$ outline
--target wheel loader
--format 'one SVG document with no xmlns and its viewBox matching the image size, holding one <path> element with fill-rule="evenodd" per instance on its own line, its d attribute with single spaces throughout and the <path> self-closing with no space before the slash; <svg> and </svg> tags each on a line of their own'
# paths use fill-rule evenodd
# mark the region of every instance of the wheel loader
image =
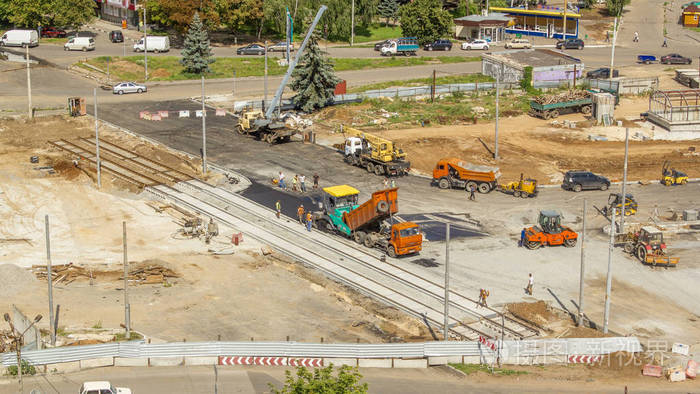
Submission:
<svg viewBox="0 0 700 394">
<path fill-rule="evenodd" d="M 561 225 L 561 215 L 555 211 L 544 210 L 539 212 L 538 225 L 528 228 L 525 233 L 524 245 L 529 249 L 537 249 L 546 245 L 548 246 L 563 245 L 567 247 L 572 247 L 576 245 L 578 234 L 570 228 Z"/>
<path fill-rule="evenodd" d="M 644 226 L 636 232 L 625 234 L 617 234 L 615 244 L 623 246 L 625 252 L 635 256 L 644 264 L 655 266 L 676 267 L 680 258 L 668 256 L 662 232 L 656 228 L 649 226 Z"/>
<path fill-rule="evenodd" d="M 508 194 L 511 194 L 515 197 L 520 197 L 524 198 L 531 197 L 536 197 L 538 193 L 537 184 L 537 180 L 530 178 L 524 178 L 522 172 L 519 181 L 510 182 L 506 184 L 498 186 L 498 190 Z"/>
<path fill-rule="evenodd" d="M 661 183 L 666 186 L 685 185 L 688 181 L 688 176 L 684 173 L 675 169 L 670 168 L 670 161 L 665 161 L 662 168 L 662 174 Z"/>
<path fill-rule="evenodd" d="M 602 212 L 605 216 L 610 216 L 613 208 L 615 208 L 617 213 L 621 212 L 622 208 L 621 204 L 622 200 L 621 193 L 610 193 L 608 200 L 607 205 L 603 207 Z M 638 204 L 632 194 L 626 194 L 625 205 L 625 210 L 624 212 L 625 216 L 628 216 L 636 214 L 638 208 Z"/>
</svg>

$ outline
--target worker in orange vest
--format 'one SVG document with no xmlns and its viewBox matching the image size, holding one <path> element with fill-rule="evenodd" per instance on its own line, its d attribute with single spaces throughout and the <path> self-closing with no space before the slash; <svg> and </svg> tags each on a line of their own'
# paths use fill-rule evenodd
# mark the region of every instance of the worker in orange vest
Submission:
<svg viewBox="0 0 700 394">
<path fill-rule="evenodd" d="M 300 204 L 300 205 L 297 210 L 298 214 L 299 223 L 303 225 L 304 223 L 304 216 L 305 210 L 303 204 Z"/>
<path fill-rule="evenodd" d="M 479 301 L 479 305 L 483 306 L 484 307 L 488 307 L 486 299 L 490 294 L 488 290 L 481 288 L 483 289 L 480 289 Z"/>
<path fill-rule="evenodd" d="M 306 217 L 306 223 L 307 231 L 311 232 L 311 230 L 313 222 L 313 218 L 311 212 L 307 212 Z"/>
</svg>

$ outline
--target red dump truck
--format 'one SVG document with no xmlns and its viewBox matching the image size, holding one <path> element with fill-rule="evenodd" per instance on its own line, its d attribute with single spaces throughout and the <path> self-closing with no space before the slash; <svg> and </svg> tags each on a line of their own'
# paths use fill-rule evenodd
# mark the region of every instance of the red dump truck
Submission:
<svg viewBox="0 0 700 394">
<path fill-rule="evenodd" d="M 498 179 L 501 175 L 499 168 L 472 164 L 468 163 L 456 158 L 446 158 L 438 161 L 433 171 L 433 182 L 443 189 L 454 188 L 462 188 L 470 190 L 472 185 L 481 193 L 487 193 L 497 187 L 498 183 Z"/>
<path fill-rule="evenodd" d="M 313 213 L 314 224 L 319 230 L 342 234 L 367 247 L 377 247 L 383 250 L 392 257 L 420 252 L 422 246 L 422 237 L 417 224 L 410 222 L 393 223 L 392 216 L 398 212 L 397 192 L 399 188 L 393 188 L 374 192 L 369 200 L 357 206 L 358 190 L 348 185 L 339 185 L 323 189 L 323 194 L 315 199 L 314 206 L 320 206 L 321 210 Z M 388 218 L 392 223 L 385 223 Z"/>
</svg>

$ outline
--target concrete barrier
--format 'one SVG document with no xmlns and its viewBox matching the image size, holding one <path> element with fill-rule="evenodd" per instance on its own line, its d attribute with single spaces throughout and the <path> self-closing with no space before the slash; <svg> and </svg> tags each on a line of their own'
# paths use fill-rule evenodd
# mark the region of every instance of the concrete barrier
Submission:
<svg viewBox="0 0 700 394">
<path fill-rule="evenodd" d="M 393 368 L 427 368 L 428 364 L 426 359 L 393 359 Z"/>
<path fill-rule="evenodd" d="M 200 356 L 198 357 L 185 357 L 184 364 L 189 366 L 198 365 L 218 365 L 218 356 Z"/>
<path fill-rule="evenodd" d="M 90 368 L 94 368 L 110 366 L 114 366 L 114 357 L 106 357 L 104 358 L 100 358 L 85 360 L 80 360 L 80 369 Z"/>
<path fill-rule="evenodd" d="M 538 364 L 542 365 L 547 364 L 551 365 L 552 364 L 568 364 L 568 357 L 564 355 L 539 355 L 533 357 L 532 364 Z"/>
<path fill-rule="evenodd" d="M 155 357 L 149 359 L 150 366 L 177 366 L 182 365 L 184 361 L 184 357 Z"/>
<path fill-rule="evenodd" d="M 51 372 L 66 373 L 79 371 L 81 368 L 79 360 L 72 362 L 68 362 L 52 364 L 47 364 L 47 371 Z"/>
<path fill-rule="evenodd" d="M 137 366 L 145 366 L 145 367 L 149 366 L 149 358 L 128 358 L 114 357 L 114 366 L 134 367 Z"/>
<path fill-rule="evenodd" d="M 463 356 L 461 362 L 464 364 L 479 364 L 481 361 L 481 357 L 479 356 Z"/>
<path fill-rule="evenodd" d="M 353 367 L 357 367 L 358 365 L 357 359 L 351 358 L 324 358 L 323 361 L 323 366 L 327 366 L 332 363 L 335 366 L 340 366 L 345 365 Z"/>
<path fill-rule="evenodd" d="M 359 368 L 392 368 L 392 359 L 357 359 Z"/>
<path fill-rule="evenodd" d="M 444 365 L 450 363 L 462 363 L 462 356 L 430 356 L 432 357 L 428 357 L 428 365 Z"/>
</svg>

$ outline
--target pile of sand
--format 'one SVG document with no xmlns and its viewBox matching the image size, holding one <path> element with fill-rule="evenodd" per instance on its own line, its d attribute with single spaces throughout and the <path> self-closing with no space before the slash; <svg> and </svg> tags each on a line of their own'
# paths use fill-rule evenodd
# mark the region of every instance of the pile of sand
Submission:
<svg viewBox="0 0 700 394">
<path fill-rule="evenodd" d="M 19 292 L 26 292 L 29 290 L 34 290 L 39 284 L 37 280 L 32 273 L 25 269 L 12 264 L 2 264 L 0 267 L 0 288 L 0 298 L 7 298 L 16 296 Z"/>
</svg>

